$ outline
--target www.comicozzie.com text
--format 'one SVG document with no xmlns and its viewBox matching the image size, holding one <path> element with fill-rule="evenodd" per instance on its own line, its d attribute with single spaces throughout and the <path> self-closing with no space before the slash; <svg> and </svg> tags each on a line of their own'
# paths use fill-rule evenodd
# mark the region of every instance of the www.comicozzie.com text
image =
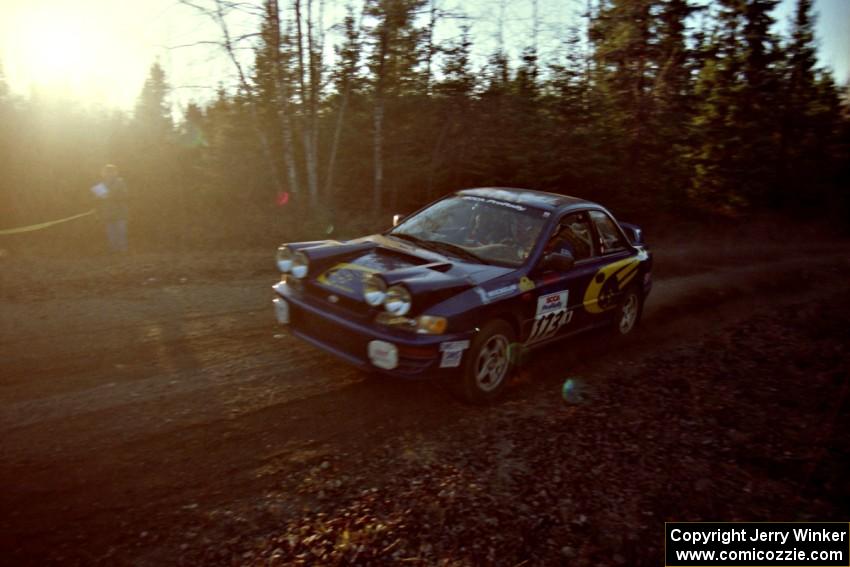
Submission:
<svg viewBox="0 0 850 567">
<path fill-rule="evenodd" d="M 765 542 L 778 542 L 786 545 L 792 532 L 796 542 L 839 542 L 846 541 L 847 531 L 822 529 L 817 531 L 810 528 L 794 529 L 790 531 L 780 530 L 741 529 L 700 531 L 684 531 L 676 527 L 669 533 L 672 541 L 683 541 L 693 543 L 707 543 L 718 542 L 725 545 L 734 542 L 756 541 Z"/>
</svg>

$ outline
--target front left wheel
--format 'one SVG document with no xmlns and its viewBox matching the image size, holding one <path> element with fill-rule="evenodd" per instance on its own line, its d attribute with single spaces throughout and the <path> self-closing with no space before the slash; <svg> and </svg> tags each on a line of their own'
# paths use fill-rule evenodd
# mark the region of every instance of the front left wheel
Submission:
<svg viewBox="0 0 850 567">
<path fill-rule="evenodd" d="M 468 352 L 462 375 L 454 388 L 466 401 L 476 404 L 484 404 L 496 400 L 504 391 L 509 381 L 513 368 L 511 354 L 516 338 L 513 328 L 505 321 L 498 319 L 490 322 L 482 328 L 473 340 Z"/>
</svg>

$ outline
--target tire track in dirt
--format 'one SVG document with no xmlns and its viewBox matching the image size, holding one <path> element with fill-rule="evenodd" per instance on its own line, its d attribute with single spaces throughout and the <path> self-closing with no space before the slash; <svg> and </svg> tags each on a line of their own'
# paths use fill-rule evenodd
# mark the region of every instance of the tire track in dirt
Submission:
<svg viewBox="0 0 850 567">
<path fill-rule="evenodd" d="M 193 408 L 189 398 L 203 396 L 207 391 L 234 390 L 237 395 L 215 395 L 215 402 L 192 414 L 192 422 L 221 415 L 233 415 L 275 404 L 301 399 L 321 392 L 336 379 L 335 374 L 351 374 L 351 370 L 309 346 L 288 337 L 278 340 L 271 339 L 274 325 L 236 319 L 227 323 L 225 334 L 212 326 L 178 337 L 163 346 L 166 350 L 185 354 L 185 358 L 172 365 L 167 364 L 169 355 L 161 353 L 140 364 L 128 365 L 116 363 L 109 369 L 87 366 L 87 354 L 80 353 L 69 361 L 50 359 L 29 376 L 47 388 L 58 389 L 49 379 L 59 373 L 65 381 L 77 374 L 99 373 L 108 379 L 93 387 L 52 393 L 48 396 L 9 401 L 0 406 L 0 426 L 10 433 L 41 423 L 57 422 L 85 414 L 108 413 L 113 408 L 135 419 L 122 419 L 123 425 L 114 428 L 133 438 L 126 428 L 149 432 L 153 425 L 144 412 L 133 410 L 150 401 L 179 408 L 168 419 L 178 422 Z M 843 256 L 774 262 L 657 281 L 646 311 L 647 318 L 676 317 L 683 306 L 691 310 L 701 311 L 715 305 L 749 296 L 772 287 L 783 287 L 797 279 L 805 280 L 805 274 L 836 264 Z M 221 312 L 210 317 L 222 317 Z"/>
</svg>

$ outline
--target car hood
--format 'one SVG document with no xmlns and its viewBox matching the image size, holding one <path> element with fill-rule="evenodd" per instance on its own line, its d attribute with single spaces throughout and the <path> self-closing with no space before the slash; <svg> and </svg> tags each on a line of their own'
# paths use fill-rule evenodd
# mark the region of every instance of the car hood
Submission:
<svg viewBox="0 0 850 567">
<path fill-rule="evenodd" d="M 377 273 L 389 286 L 400 284 L 406 286 L 413 296 L 415 309 L 418 311 L 461 292 L 511 272 L 513 268 L 471 262 L 448 256 L 386 235 L 375 235 L 343 243 L 332 241 L 310 244 L 306 247 L 292 246 L 301 249 L 310 259 L 311 283 L 326 290 L 358 302 L 363 302 L 363 285 L 367 277 Z"/>
</svg>

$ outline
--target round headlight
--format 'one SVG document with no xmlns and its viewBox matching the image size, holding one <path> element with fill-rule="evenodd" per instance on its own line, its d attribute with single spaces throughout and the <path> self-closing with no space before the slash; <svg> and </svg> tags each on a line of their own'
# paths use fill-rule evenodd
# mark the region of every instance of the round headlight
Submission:
<svg viewBox="0 0 850 567">
<path fill-rule="evenodd" d="M 309 259 L 303 252 L 299 251 L 294 254 L 291 268 L 291 272 L 294 277 L 300 279 L 306 277 L 309 267 Z"/>
<path fill-rule="evenodd" d="M 286 245 L 282 245 L 277 249 L 276 260 L 278 269 L 283 273 L 287 273 L 291 270 L 293 262 L 294 254 L 290 248 Z"/>
<path fill-rule="evenodd" d="M 387 291 L 384 301 L 385 310 L 394 315 L 401 316 L 409 312 L 412 304 L 412 299 L 408 290 L 404 287 L 400 285 L 390 287 Z"/>
<path fill-rule="evenodd" d="M 367 304 L 371 306 L 379 306 L 384 302 L 386 295 L 387 289 L 385 281 L 381 278 L 373 274 L 368 276 L 364 283 L 363 290 L 364 298 Z"/>
</svg>

